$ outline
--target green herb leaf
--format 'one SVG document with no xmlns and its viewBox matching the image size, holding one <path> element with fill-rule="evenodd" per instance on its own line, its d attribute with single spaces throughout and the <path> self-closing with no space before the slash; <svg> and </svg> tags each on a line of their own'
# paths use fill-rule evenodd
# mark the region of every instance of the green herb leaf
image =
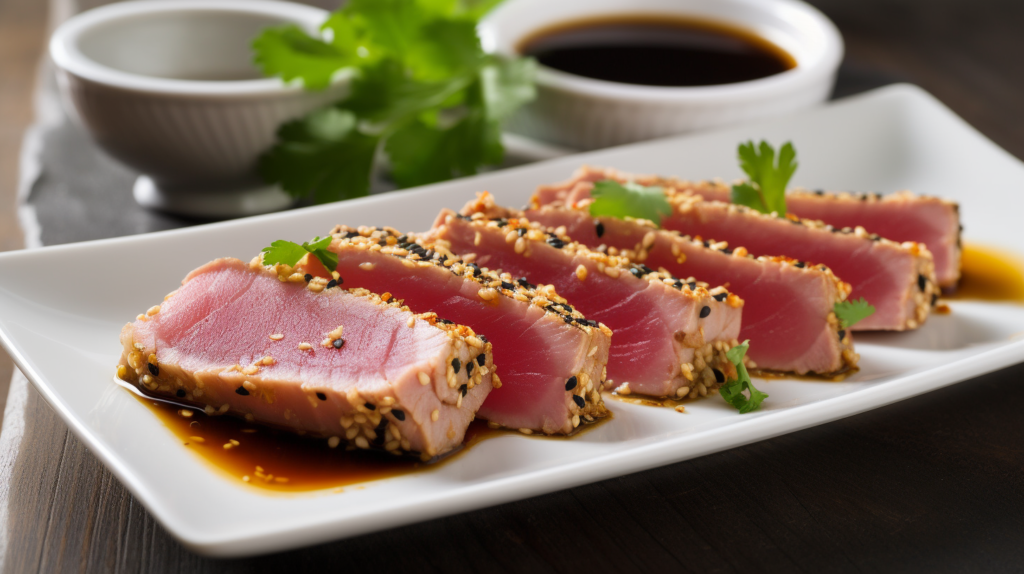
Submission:
<svg viewBox="0 0 1024 574">
<path fill-rule="evenodd" d="M 743 343 L 734 347 L 727 352 L 727 357 L 737 369 L 738 377 L 729 381 L 719 389 L 720 394 L 729 404 L 738 409 L 740 414 L 745 414 L 757 410 L 764 399 L 768 398 L 767 394 L 759 391 L 753 386 L 748 372 L 743 362 L 746 353 L 749 347 L 749 339 Z M 749 397 L 745 396 L 742 391 L 748 391 Z"/>
<path fill-rule="evenodd" d="M 270 246 L 262 249 L 264 265 L 271 265 L 282 264 L 294 266 L 308 253 L 313 253 L 329 271 L 334 271 L 337 267 L 338 255 L 326 250 L 333 239 L 329 236 L 322 238 L 318 236 L 309 242 L 305 242 L 301 245 L 289 241 L 281 240 L 274 241 Z"/>
<path fill-rule="evenodd" d="M 785 190 L 788 183 L 798 166 L 795 160 L 796 154 L 795 150 L 790 142 L 786 142 L 779 151 L 777 163 L 774 147 L 762 140 L 757 148 L 752 140 L 739 145 L 737 153 L 741 168 L 749 176 L 749 182 L 733 186 L 731 199 L 733 203 L 744 205 L 763 213 L 775 212 L 780 216 L 785 216 L 786 212 Z"/>
<path fill-rule="evenodd" d="M 386 152 L 392 169 L 392 178 L 401 188 L 476 173 L 482 166 L 500 163 L 505 153 L 500 141 L 501 124 L 520 106 L 534 97 L 533 79 L 536 65 L 531 59 L 509 59 L 483 53 L 476 30 L 477 20 L 497 2 L 493 0 L 351 0 L 346 7 L 332 14 L 322 27 L 323 39 L 307 37 L 296 27 L 268 30 L 254 43 L 258 62 L 266 73 L 289 79 L 301 78 L 307 87 L 324 87 L 341 68 L 352 68 L 349 96 L 334 105 L 282 126 L 275 146 L 261 158 L 259 171 L 268 182 L 277 183 L 295 197 L 310 197 L 318 203 L 362 196 L 368 192 L 370 177 L 378 153 Z"/>
<path fill-rule="evenodd" d="M 331 44 L 310 36 L 296 25 L 289 25 L 281 27 L 267 29 L 253 41 L 253 48 L 256 54 L 255 61 L 265 75 L 271 76 L 276 75 L 288 82 L 299 79 L 307 89 L 314 90 L 324 89 L 329 85 L 334 73 L 355 63 L 354 53 L 346 53 Z"/>
<path fill-rule="evenodd" d="M 875 311 L 875 307 L 870 305 L 863 297 L 856 301 L 847 300 L 834 305 L 834 311 L 840 322 L 840 328 L 845 329 L 851 327 L 860 321 L 872 315 Z"/>
<path fill-rule="evenodd" d="M 373 161 L 379 138 L 362 134 L 355 129 L 356 119 L 351 112 L 334 108 L 326 108 L 284 125 L 278 132 L 278 144 L 262 157 L 258 166 L 260 174 L 266 181 L 280 184 L 285 191 L 298 198 L 312 197 L 318 204 L 368 195 Z"/>
<path fill-rule="evenodd" d="M 594 200 L 590 205 L 590 214 L 595 217 L 602 216 L 610 216 L 620 218 L 630 217 L 649 220 L 660 225 L 661 218 L 671 214 L 672 210 L 661 187 L 645 187 L 630 181 L 624 184 L 611 180 L 602 180 L 595 183 L 591 193 Z"/>
</svg>

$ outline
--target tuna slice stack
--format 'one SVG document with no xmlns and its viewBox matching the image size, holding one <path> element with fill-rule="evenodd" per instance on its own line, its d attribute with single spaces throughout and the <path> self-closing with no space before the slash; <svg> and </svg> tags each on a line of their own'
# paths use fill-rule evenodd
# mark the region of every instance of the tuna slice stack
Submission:
<svg viewBox="0 0 1024 574">
<path fill-rule="evenodd" d="M 526 212 L 526 217 L 551 228 L 564 227 L 566 235 L 578 242 L 593 248 L 603 245 L 635 262 L 679 276 L 693 276 L 713 284 L 725 285 L 745 301 L 739 340 L 751 340 L 748 355 L 759 369 L 828 375 L 841 373 L 856 366 L 858 358 L 853 349 L 852 335 L 841 328 L 833 310 L 835 304 L 846 299 L 851 287 L 837 278 L 826 266 L 806 265 L 786 257 L 752 256 L 742 247 L 729 249 L 727 244 L 697 241 L 673 231 L 665 231 L 644 220 L 624 220 L 612 217 L 592 218 L 586 208 L 559 208 L 548 206 Z"/>
<path fill-rule="evenodd" d="M 674 212 L 660 222 L 662 227 L 698 238 L 711 238 L 747 248 L 752 255 L 784 256 L 825 265 L 853 287 L 849 299 L 864 298 L 875 307 L 875 313 L 855 325 L 854 330 L 904 330 L 917 328 L 925 322 L 939 294 L 933 259 L 926 245 L 911 241 L 898 243 L 866 231 L 863 227 L 840 229 L 816 220 L 801 219 L 791 215 L 784 218 L 760 213 L 744 206 L 704 200 L 701 196 L 688 191 L 680 191 L 666 184 L 665 191 Z M 634 177 L 617 171 L 584 168 L 570 181 L 539 188 L 530 205 L 535 208 L 545 205 L 579 206 L 589 197 L 594 181 L 609 179 L 620 181 L 635 181 L 644 185 L 659 185 L 671 182 L 651 177 Z"/>
<path fill-rule="evenodd" d="M 310 282 L 287 266 L 263 267 L 259 257 L 248 265 L 237 259 L 217 259 L 189 273 L 178 290 L 122 330 L 123 357 L 118 376 L 153 393 L 205 406 L 208 414 L 229 414 L 281 428 L 326 437 L 331 447 L 345 441 L 354 448 L 379 448 L 395 454 L 412 453 L 428 459 L 461 445 L 467 427 L 491 389 L 492 359 L 490 345 L 481 341 L 470 328 L 437 321 L 433 315 L 415 315 L 397 302 L 362 289 L 327 288 L 327 280 L 317 278 Z M 455 387 L 447 383 L 448 367 L 454 361 L 479 361 L 481 368 L 457 373 Z"/>
<path fill-rule="evenodd" d="M 541 289 L 508 275 L 501 276 L 460 260 L 441 245 L 426 249 L 395 230 L 362 227 L 357 230 L 340 226 L 331 231 L 334 238 L 330 250 L 338 255 L 337 270 L 345 284 L 391 294 L 416 311 L 432 311 L 441 319 L 471 326 L 481 339 L 493 343 L 495 362 L 500 368 L 500 378 L 495 374 L 493 390 L 478 412 L 479 416 L 497 424 L 526 432 L 569 433 L 583 423 L 608 414 L 600 394 L 612 332 L 606 327 L 584 317 L 551 289 Z M 463 373 L 477 373 L 485 364 L 463 358 L 449 362 L 445 369 L 449 388 L 456 389 Z"/>
<path fill-rule="evenodd" d="M 786 193 L 787 211 L 801 218 L 819 220 L 836 228 L 854 228 L 860 226 L 873 233 L 894 241 L 924 243 L 933 257 L 937 283 L 944 288 L 955 287 L 960 277 L 961 247 L 961 227 L 958 203 L 941 198 L 915 194 L 907 190 L 891 194 L 812 191 L 801 189 L 795 189 Z M 721 181 L 686 181 L 669 178 L 642 177 L 652 185 L 661 185 L 696 194 L 709 201 L 731 202 L 731 186 Z M 587 170 L 592 174 L 586 177 L 600 176 L 602 170 Z"/>
<path fill-rule="evenodd" d="M 743 301 L 720 286 L 709 290 L 706 284 L 683 281 L 641 265 L 631 265 L 627 259 L 593 251 L 524 218 L 487 217 L 483 214 L 498 209 L 488 193 L 466 206 L 467 217 L 447 210 L 441 212 L 429 237 L 483 266 L 502 270 L 535 283 L 549 285 L 591 319 L 609 326 L 614 333 L 608 361 L 606 386 L 615 386 L 621 393 L 631 392 L 655 396 L 703 396 L 735 375 L 735 369 L 725 356 L 739 334 Z"/>
</svg>

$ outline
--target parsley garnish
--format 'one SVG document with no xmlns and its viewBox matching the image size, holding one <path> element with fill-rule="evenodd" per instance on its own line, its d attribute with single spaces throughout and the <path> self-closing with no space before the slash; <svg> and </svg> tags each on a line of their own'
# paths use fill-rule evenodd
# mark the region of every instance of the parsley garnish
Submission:
<svg viewBox="0 0 1024 574">
<path fill-rule="evenodd" d="M 326 249 L 333 239 L 329 236 L 322 238 L 318 236 L 309 242 L 305 242 L 300 245 L 293 242 L 282 240 L 275 241 L 268 247 L 262 249 L 264 265 L 271 265 L 282 264 L 294 266 L 308 253 L 313 254 L 330 271 L 336 270 L 338 261 L 338 255 Z"/>
<path fill-rule="evenodd" d="M 672 213 L 671 207 L 665 196 L 663 188 L 659 187 L 645 187 L 630 181 L 624 184 L 611 180 L 601 180 L 594 184 L 591 195 L 594 199 L 589 208 L 590 214 L 595 217 L 602 216 L 610 216 L 622 219 L 626 217 L 650 220 L 656 224 L 660 224 L 661 218 Z"/>
<path fill-rule="evenodd" d="M 737 369 L 738 377 L 729 381 L 720 388 L 720 394 L 729 404 L 738 409 L 740 414 L 745 414 L 757 410 L 764 399 L 768 398 L 767 394 L 759 391 L 753 386 L 749 375 L 743 362 L 746 353 L 749 347 L 749 339 L 743 343 L 734 347 L 727 352 L 727 357 Z M 749 398 L 743 394 L 744 390 L 748 391 Z"/>
<path fill-rule="evenodd" d="M 758 149 L 752 140 L 738 146 L 738 158 L 742 169 L 749 177 L 749 181 L 732 187 L 731 199 L 732 203 L 744 205 L 763 213 L 775 212 L 780 216 L 786 216 L 786 205 L 785 192 L 787 184 L 798 166 L 795 160 L 796 154 L 795 150 L 790 142 L 786 142 L 779 151 L 777 164 L 775 160 L 775 149 L 765 141 L 761 141 Z"/>
<path fill-rule="evenodd" d="M 875 307 L 870 305 L 863 297 L 856 301 L 848 300 L 834 304 L 834 311 L 840 322 L 840 328 L 845 329 L 851 327 L 858 322 L 872 315 L 875 311 Z"/>
<path fill-rule="evenodd" d="M 476 30 L 477 21 L 496 1 L 486 0 L 469 5 L 455 0 L 352 0 L 322 24 L 322 37 L 311 37 L 295 26 L 267 29 L 254 42 L 255 60 L 265 74 L 303 82 L 307 89 L 323 89 L 343 69 L 352 74 L 349 96 L 334 105 L 281 126 L 276 145 L 260 159 L 259 170 L 266 181 L 279 184 L 291 195 L 321 203 L 368 195 L 372 170 L 380 156 L 386 156 L 393 181 L 403 188 L 476 173 L 482 166 L 500 163 L 505 153 L 500 140 L 502 122 L 516 109 L 534 97 L 534 60 L 526 58 L 511 59 L 483 52 Z"/>
</svg>

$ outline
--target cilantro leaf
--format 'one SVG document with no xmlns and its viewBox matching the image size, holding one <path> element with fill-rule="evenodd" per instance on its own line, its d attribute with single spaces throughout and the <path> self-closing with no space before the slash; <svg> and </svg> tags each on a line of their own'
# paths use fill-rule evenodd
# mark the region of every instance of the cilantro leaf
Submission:
<svg viewBox="0 0 1024 574">
<path fill-rule="evenodd" d="M 268 182 L 279 183 L 285 191 L 298 198 L 310 196 L 319 204 L 368 195 L 373 161 L 379 139 L 356 131 L 356 118 L 351 112 L 334 108 L 324 108 L 298 120 L 284 124 L 278 133 L 278 143 L 268 152 L 262 156 L 258 167 L 260 175 Z"/>
<path fill-rule="evenodd" d="M 534 61 L 526 58 L 510 59 L 484 53 L 476 30 L 477 20 L 497 2 L 493 0 L 353 0 L 327 18 L 319 38 L 307 37 L 296 26 L 267 30 L 254 44 L 257 62 L 266 73 L 303 81 L 307 87 L 325 87 L 340 69 L 351 68 L 349 94 L 340 102 L 281 127 L 276 145 L 261 158 L 259 172 L 268 182 L 277 183 L 295 197 L 310 197 L 319 204 L 368 194 L 370 176 L 379 154 L 387 153 L 394 179 L 401 188 L 475 173 L 485 165 L 500 163 L 505 152 L 500 142 L 501 124 L 519 107 L 533 98 Z"/>
<path fill-rule="evenodd" d="M 764 399 L 768 398 L 767 394 L 757 390 L 752 383 L 743 361 L 749 346 L 749 339 L 743 343 L 734 347 L 727 352 L 727 357 L 737 369 L 738 377 L 729 381 L 719 389 L 721 395 L 729 404 L 738 409 L 740 414 L 745 414 L 757 410 Z M 749 398 L 743 394 L 743 390 L 748 392 Z"/>
<path fill-rule="evenodd" d="M 645 187 L 630 181 L 624 184 L 611 180 L 602 180 L 595 183 L 591 193 L 594 200 L 590 205 L 590 214 L 595 217 L 600 216 L 611 216 L 619 218 L 630 217 L 649 220 L 656 224 L 660 223 L 662 216 L 670 215 L 672 210 L 661 187 Z"/>
<path fill-rule="evenodd" d="M 327 87 L 336 71 L 354 64 L 353 54 L 343 52 L 333 45 L 316 38 L 311 37 L 296 25 L 288 25 L 281 27 L 267 29 L 253 41 L 256 65 L 268 76 L 277 75 L 287 82 L 300 79 L 306 88 L 312 90 L 319 90 Z"/>
<path fill-rule="evenodd" d="M 872 315 L 875 311 L 875 307 L 870 305 L 863 297 L 856 301 L 847 300 L 834 305 L 834 311 L 840 322 L 840 328 L 845 329 L 851 327 L 860 321 Z"/>
<path fill-rule="evenodd" d="M 318 236 L 309 242 L 305 242 L 301 245 L 289 241 L 281 240 L 274 241 L 270 246 L 262 249 L 264 265 L 271 265 L 282 264 L 294 266 L 308 253 L 313 253 L 329 271 L 334 271 L 337 267 L 338 258 L 336 254 L 326 250 L 333 239 L 329 236 L 322 238 Z"/>
<path fill-rule="evenodd" d="M 752 140 L 739 145 L 737 153 L 741 168 L 749 176 L 749 182 L 733 186 L 731 199 L 733 203 L 744 205 L 763 213 L 775 212 L 780 216 L 785 216 L 786 212 L 785 190 L 788 183 L 798 166 L 795 160 L 796 152 L 790 141 L 786 142 L 779 151 L 777 163 L 774 147 L 762 140 L 757 148 Z"/>
</svg>

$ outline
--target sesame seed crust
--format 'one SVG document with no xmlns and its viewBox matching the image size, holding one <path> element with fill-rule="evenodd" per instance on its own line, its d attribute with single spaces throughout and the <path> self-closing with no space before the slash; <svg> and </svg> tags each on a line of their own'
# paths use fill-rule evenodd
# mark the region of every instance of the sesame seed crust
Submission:
<svg viewBox="0 0 1024 574">
<path fill-rule="evenodd" d="M 549 285 L 533 285 L 529 281 L 483 267 L 452 252 L 448 243 L 425 234 L 404 233 L 389 227 L 351 227 L 339 225 L 330 231 L 334 239 L 329 249 L 340 254 L 350 251 L 363 252 L 369 261 L 383 262 L 382 258 L 394 258 L 426 280 L 432 276 L 423 271 L 437 269 L 454 276 L 473 288 L 480 301 L 497 306 L 501 300 L 514 300 L 516 304 L 529 305 L 542 311 L 544 319 L 557 322 L 561 328 L 580 331 L 587 343 L 583 348 L 585 356 L 576 357 L 570 367 L 578 377 L 588 382 L 565 395 L 566 418 L 562 420 L 545 420 L 543 428 L 530 429 L 548 434 L 570 434 L 581 424 L 595 421 L 609 413 L 601 396 L 609 339 L 613 332 L 606 326 L 588 319 L 571 305 Z M 468 375 L 477 376 L 482 367 L 474 367 L 472 357 L 461 357 L 447 364 L 448 380 Z M 502 383 L 498 378 L 493 386 L 498 389 Z M 527 240 L 516 233 L 514 240 Z"/>
<path fill-rule="evenodd" d="M 383 314 L 405 331 L 408 318 L 414 320 L 413 328 L 439 331 L 445 344 L 406 371 L 399 371 L 376 384 L 328 384 L 292 379 L 290 368 L 268 353 L 246 364 L 208 367 L 198 371 L 185 369 L 176 361 L 162 362 L 160 357 L 177 357 L 173 349 L 160 349 L 154 336 L 141 334 L 140 322 L 158 321 L 163 313 L 127 324 L 122 332 L 123 353 L 117 371 L 118 377 L 151 394 L 171 397 L 177 401 L 199 407 L 212 416 L 230 415 L 287 430 L 326 438 L 335 437 L 350 448 L 365 448 L 428 459 L 457 447 L 470 420 L 490 390 L 494 369 L 491 344 L 481 340 L 471 328 L 439 320 L 433 313 L 414 314 L 388 294 L 377 294 L 360 288 L 327 290 L 310 288 L 304 280 L 293 288 L 307 288 L 314 299 L 351 297 L 388 310 Z M 238 266 L 285 283 L 291 283 L 292 270 L 284 265 L 264 266 L 258 256 L 247 266 L 238 261 Z M 484 362 L 471 376 L 465 373 L 455 381 L 458 386 L 452 389 L 445 379 L 445 366 L 456 358 Z M 298 350 L 295 344 L 258 335 L 271 349 L 279 348 L 307 354 L 347 352 L 345 346 L 312 347 Z M 358 335 L 339 326 L 323 335 L 338 340 Z M 418 380 L 424 375 L 438 383 L 425 389 Z M 441 422 L 430 420 L 433 411 L 441 413 Z"/>
<path fill-rule="evenodd" d="M 731 187 L 721 179 L 693 181 L 649 175 L 631 174 L 613 169 L 582 166 L 569 180 L 549 185 L 539 186 L 529 202 L 532 209 L 546 205 L 579 208 L 589 201 L 589 193 L 595 181 L 610 179 L 622 182 L 631 181 L 641 185 L 662 187 L 676 215 L 685 216 L 691 215 L 698 220 L 708 216 L 709 204 L 725 203 L 728 215 L 756 219 L 762 225 L 799 225 L 815 236 L 822 232 L 840 235 L 864 241 L 866 250 L 902 252 L 902 256 L 911 258 L 909 265 L 915 277 L 924 277 L 922 288 L 908 289 L 900 295 L 899 305 L 902 310 L 897 323 L 885 326 L 885 330 L 906 330 L 919 328 L 925 321 L 940 292 L 940 288 L 936 279 L 934 259 L 925 245 L 917 242 L 896 242 L 867 231 L 864 227 L 835 227 L 818 220 L 802 219 L 790 213 L 783 219 L 774 214 L 764 214 L 744 206 L 730 203 L 729 196 Z M 874 197 L 878 194 L 848 194 L 848 200 L 885 202 L 887 196 Z"/>
<path fill-rule="evenodd" d="M 628 381 L 651 394 L 664 393 L 672 395 L 689 382 L 682 373 L 681 365 L 692 364 L 694 357 L 706 344 L 718 341 L 706 340 L 702 325 L 709 321 L 721 321 L 720 317 L 735 317 L 738 332 L 738 311 L 743 305 L 743 300 L 723 287 L 713 287 L 692 278 L 680 279 L 663 270 L 654 270 L 641 263 L 636 263 L 621 255 L 590 249 L 567 236 L 565 228 L 549 228 L 523 217 L 522 212 L 498 206 L 489 193 L 482 193 L 464 207 L 461 214 L 445 210 L 440 214 L 429 236 L 437 239 L 454 238 L 479 233 L 484 236 L 485 252 L 498 253 L 504 249 L 506 257 L 509 244 L 521 240 L 525 242 L 523 250 L 513 249 L 514 256 L 528 259 L 532 256 L 556 257 L 551 261 L 566 261 L 566 273 L 578 281 L 581 274 L 585 276 L 584 284 L 590 284 L 593 277 L 601 277 L 601 282 L 592 283 L 594 289 L 607 289 L 611 282 L 631 284 L 623 289 L 632 292 L 649 291 L 679 316 L 693 312 L 684 329 L 677 331 L 667 342 L 671 356 L 663 355 L 653 358 L 666 364 L 666 375 L 658 381 Z M 714 313 L 710 320 L 698 315 L 703 308 L 712 309 L 730 308 L 732 314 Z M 624 380 L 609 380 L 605 375 L 605 389 L 628 382 Z M 544 250 L 558 249 L 558 255 Z M 681 328 L 684 323 L 673 323 Z M 644 288 L 636 283 L 649 285 Z M 529 268 L 525 261 L 521 266 Z M 580 266 L 586 271 L 580 274 Z"/>
</svg>

